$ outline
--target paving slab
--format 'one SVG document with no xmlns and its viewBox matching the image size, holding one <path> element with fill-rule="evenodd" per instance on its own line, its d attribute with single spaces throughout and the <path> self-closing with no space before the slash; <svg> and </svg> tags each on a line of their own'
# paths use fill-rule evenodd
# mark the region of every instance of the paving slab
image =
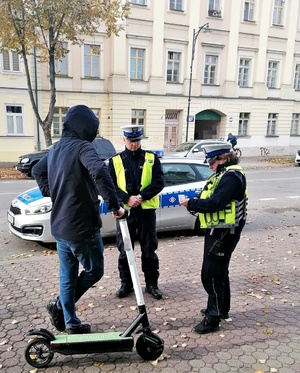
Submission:
<svg viewBox="0 0 300 373">
<path fill-rule="evenodd" d="M 148 294 L 144 294 L 149 319 L 156 332 L 166 343 L 162 359 L 155 362 L 143 361 L 133 348 L 132 352 L 66 356 L 56 354 L 48 368 L 35 370 L 24 360 L 24 350 L 29 338 L 24 335 L 31 328 L 46 328 L 53 332 L 44 304 L 58 293 L 58 260 L 56 254 L 0 262 L 1 275 L 0 286 L 1 301 L 0 308 L 0 371 L 11 373 L 28 372 L 127 372 L 199 372 L 203 373 L 224 372 L 254 373 L 261 372 L 295 373 L 300 371 L 300 323 L 299 300 L 300 285 L 299 264 L 299 226 L 286 226 L 264 230 L 253 230 L 250 223 L 246 227 L 231 262 L 232 304 L 229 321 L 222 320 L 220 331 L 201 336 L 192 331 L 193 326 L 201 320 L 200 309 L 205 307 L 207 297 L 201 285 L 200 275 L 203 247 L 203 237 L 193 236 L 182 236 L 161 239 L 158 252 L 160 259 L 160 287 L 164 294 L 163 300 L 155 300 Z M 95 286 L 86 293 L 78 303 L 78 314 L 83 321 L 91 323 L 94 331 L 123 331 L 137 315 L 135 295 L 120 300 L 114 295 L 119 285 L 117 266 L 117 250 L 112 243 L 105 248 L 105 275 Z M 136 247 L 137 266 L 140 272 L 140 249 Z M 145 282 L 140 275 L 143 288 Z M 134 335 L 135 342 L 139 335 Z"/>
</svg>

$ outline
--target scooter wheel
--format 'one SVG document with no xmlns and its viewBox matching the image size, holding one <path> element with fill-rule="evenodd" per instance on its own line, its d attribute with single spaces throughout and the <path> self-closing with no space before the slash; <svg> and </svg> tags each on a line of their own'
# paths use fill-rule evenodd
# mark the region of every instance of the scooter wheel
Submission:
<svg viewBox="0 0 300 373">
<path fill-rule="evenodd" d="M 136 349 L 138 354 L 145 360 L 156 360 L 162 353 L 164 349 L 164 343 L 162 339 L 156 335 L 152 333 L 148 334 L 144 334 L 140 335 L 138 339 L 137 338 Z"/>
<path fill-rule="evenodd" d="M 51 350 L 50 347 L 50 343 L 47 339 L 43 338 L 35 338 L 29 342 L 25 350 L 25 358 L 27 362 L 27 363 L 36 368 L 41 368 L 45 367 L 52 361 L 54 354 Z"/>
</svg>

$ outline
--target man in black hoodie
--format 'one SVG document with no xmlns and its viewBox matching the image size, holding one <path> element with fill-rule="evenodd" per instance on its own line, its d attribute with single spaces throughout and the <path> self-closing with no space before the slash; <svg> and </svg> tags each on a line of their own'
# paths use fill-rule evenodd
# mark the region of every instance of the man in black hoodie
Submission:
<svg viewBox="0 0 300 373">
<path fill-rule="evenodd" d="M 60 332 L 66 329 L 69 334 L 89 333 L 91 329 L 89 324 L 82 324 L 76 313 L 75 304 L 85 292 L 103 276 L 104 268 L 103 253 L 104 249 L 100 232 L 102 224 L 99 212 L 99 201 L 98 194 L 102 195 L 111 210 L 120 218 L 124 213 L 124 209 L 120 207 L 114 185 L 105 163 L 100 159 L 95 148 L 92 143 L 98 133 L 99 121 L 91 109 L 84 105 L 78 105 L 70 108 L 67 113 L 63 125 L 63 132 L 60 141 L 56 143 L 47 155 L 37 163 L 33 169 L 33 175 L 43 195 L 51 197 L 52 202 L 51 221 L 51 231 L 56 240 L 59 260 L 59 296 L 48 303 L 46 307 L 52 323 Z M 84 268 L 79 275 L 79 263 Z"/>
</svg>

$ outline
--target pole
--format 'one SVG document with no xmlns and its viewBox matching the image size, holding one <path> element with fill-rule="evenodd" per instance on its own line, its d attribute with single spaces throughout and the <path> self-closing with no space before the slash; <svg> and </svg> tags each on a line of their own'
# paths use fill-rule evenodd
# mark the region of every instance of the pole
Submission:
<svg viewBox="0 0 300 373">
<path fill-rule="evenodd" d="M 195 31 L 197 30 L 193 29 L 192 49 L 191 59 L 190 70 L 189 84 L 188 99 L 187 113 L 186 124 L 186 143 L 188 140 L 188 135 L 190 116 L 190 110 L 191 96 L 192 80 L 193 64 L 195 51 L 195 47 L 198 36 L 202 29 L 205 28 L 207 29 L 209 25 L 209 23 L 207 23 L 201 26 L 200 26 L 197 32 Z"/>
</svg>

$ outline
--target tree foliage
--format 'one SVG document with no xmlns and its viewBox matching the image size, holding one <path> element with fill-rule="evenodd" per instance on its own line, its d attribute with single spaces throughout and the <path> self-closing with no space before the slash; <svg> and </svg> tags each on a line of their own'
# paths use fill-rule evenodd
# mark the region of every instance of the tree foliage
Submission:
<svg viewBox="0 0 300 373">
<path fill-rule="evenodd" d="M 122 0 L 0 0 L 0 33 L 1 51 L 14 50 L 23 58 L 29 94 L 35 115 L 43 130 L 47 147 L 52 144 L 51 129 L 56 98 L 55 81 L 55 61 L 69 52 L 64 47 L 63 42 L 67 41 L 79 45 L 83 44 L 83 35 L 94 35 L 98 31 L 101 24 L 105 24 L 108 38 L 113 34 L 117 35 L 124 27 L 123 22 L 129 13 L 129 3 Z M 44 119 L 40 117 L 32 86 L 31 72 L 29 67 L 28 56 L 32 55 L 37 50 L 39 60 L 49 65 L 50 98 L 48 112 Z"/>
</svg>

